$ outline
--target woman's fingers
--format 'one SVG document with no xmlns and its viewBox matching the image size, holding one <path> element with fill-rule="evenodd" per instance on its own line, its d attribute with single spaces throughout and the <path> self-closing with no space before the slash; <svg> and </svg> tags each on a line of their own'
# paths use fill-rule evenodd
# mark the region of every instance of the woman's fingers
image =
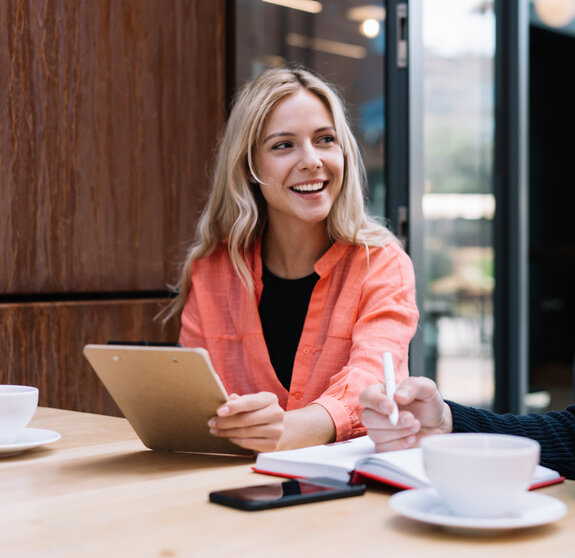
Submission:
<svg viewBox="0 0 575 558">
<path fill-rule="evenodd" d="M 256 411 L 246 412 L 225 417 L 213 417 L 208 423 L 210 427 L 221 431 L 225 431 L 243 428 L 254 428 L 261 426 L 280 424 L 283 422 L 283 410 L 279 409 L 270 409 L 264 408 Z"/>
<path fill-rule="evenodd" d="M 227 438 L 240 446 L 258 451 L 274 451 L 283 433 L 283 421 L 285 412 L 280 406 L 276 395 L 268 392 L 261 392 L 242 396 L 230 396 L 230 400 L 218 408 L 217 416 L 211 418 L 208 424 L 213 435 Z"/>
<path fill-rule="evenodd" d="M 210 432 L 214 435 L 219 437 L 247 439 L 250 438 L 259 438 L 273 440 L 277 440 L 283 432 L 283 429 L 280 424 L 262 424 L 264 425 L 248 426 L 244 427 L 228 428 L 220 430 L 216 429 L 211 429 Z"/>
<path fill-rule="evenodd" d="M 388 451 L 392 449 L 404 449 L 413 445 L 416 440 L 414 437 L 419 431 L 421 426 L 411 413 L 405 412 L 400 412 L 398 424 L 394 425 L 391 423 L 388 416 L 369 409 L 365 409 L 362 414 L 362 422 L 368 429 L 368 433 L 370 437 L 376 445 L 377 451 Z"/>
<path fill-rule="evenodd" d="M 268 392 L 261 392 L 242 396 L 232 394 L 229 400 L 218 408 L 217 412 L 217 416 L 226 417 L 243 413 L 247 413 L 270 407 L 279 407 L 278 399 L 275 394 Z"/>
</svg>

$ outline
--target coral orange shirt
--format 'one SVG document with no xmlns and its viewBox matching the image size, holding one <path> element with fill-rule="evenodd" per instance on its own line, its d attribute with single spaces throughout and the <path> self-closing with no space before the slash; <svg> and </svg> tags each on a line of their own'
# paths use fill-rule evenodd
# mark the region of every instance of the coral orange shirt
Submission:
<svg viewBox="0 0 575 558">
<path fill-rule="evenodd" d="M 296 355 L 289 393 L 280 383 L 271 364 L 257 308 L 263 288 L 262 279 L 261 240 L 257 240 L 248 256 L 255 284 L 255 294 L 251 295 L 241 282 L 232 265 L 224 242 L 212 254 L 192 264 L 190 295 L 182 313 L 181 344 L 190 347 L 202 347 L 208 350 L 213 364 L 229 393 L 245 394 L 266 391 L 276 393 L 281 407 L 288 411 L 314 403 L 322 405 L 330 415 L 335 425 L 337 441 L 364 434 L 358 396 L 367 385 L 383 381 L 382 353 L 388 351 L 392 352 L 398 383 L 408 376 L 408 346 L 417 326 L 418 312 L 415 301 L 415 285 L 413 267 L 407 254 L 394 243 L 381 247 L 365 247 L 336 243 L 316 262 L 315 271 L 320 277 L 313 291 Z"/>
</svg>

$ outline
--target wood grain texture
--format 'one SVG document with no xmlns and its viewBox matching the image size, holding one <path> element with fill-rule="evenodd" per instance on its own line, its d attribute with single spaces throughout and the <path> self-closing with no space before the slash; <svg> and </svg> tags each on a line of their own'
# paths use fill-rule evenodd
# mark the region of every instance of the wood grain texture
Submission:
<svg viewBox="0 0 575 558">
<path fill-rule="evenodd" d="M 0 294 L 31 293 L 138 291 L 162 290 L 174 279 L 175 265 L 192 235 L 197 216 L 207 193 L 206 173 L 225 115 L 225 0 L 53 0 L 1 0 L 0 11 Z"/>
<path fill-rule="evenodd" d="M 225 456 L 147 451 L 123 419 L 40 408 L 31 422 L 32 427 L 53 430 L 63 434 L 59 441 L 0 461 L 0 545 L 2 556 L 44 558 L 186 558 L 190 557 L 281 558 L 324 556 L 331 558 L 383 558 L 387 556 L 438 558 L 541 558 L 571 558 L 573 554 L 575 511 L 575 482 L 571 481 L 538 490 L 538 494 L 557 498 L 567 506 L 567 514 L 557 521 L 537 528 L 482 531 L 447 529 L 402 517 L 390 505 L 390 497 L 398 491 L 371 483 L 363 496 L 246 513 L 209 503 L 208 494 L 225 488 L 274 483 L 274 478 L 252 472 L 253 460 Z"/>
<path fill-rule="evenodd" d="M 40 392 L 40 405 L 122 416 L 119 410 L 84 357 L 82 351 L 85 344 L 113 341 L 151 341 L 178 342 L 179 320 L 173 320 L 164 327 L 153 318 L 167 301 L 163 299 L 145 300 L 91 301 L 56 303 L 0 304 L 0 383 L 13 383 L 37 386 Z"/>
</svg>

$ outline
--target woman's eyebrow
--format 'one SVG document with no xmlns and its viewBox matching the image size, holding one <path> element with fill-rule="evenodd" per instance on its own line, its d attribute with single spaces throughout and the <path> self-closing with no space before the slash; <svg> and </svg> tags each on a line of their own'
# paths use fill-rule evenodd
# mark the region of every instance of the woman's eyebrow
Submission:
<svg viewBox="0 0 575 558">
<path fill-rule="evenodd" d="M 274 132 L 265 138 L 261 143 L 264 144 L 271 139 L 278 137 L 292 137 L 296 134 L 292 132 Z M 321 127 L 315 130 L 314 129 L 314 134 L 320 133 L 329 130 L 335 131 L 334 126 L 324 126 L 326 127 Z"/>
<path fill-rule="evenodd" d="M 276 132 L 271 134 L 262 141 L 262 144 L 265 144 L 267 141 L 276 137 L 292 137 L 296 135 L 292 132 Z"/>
</svg>

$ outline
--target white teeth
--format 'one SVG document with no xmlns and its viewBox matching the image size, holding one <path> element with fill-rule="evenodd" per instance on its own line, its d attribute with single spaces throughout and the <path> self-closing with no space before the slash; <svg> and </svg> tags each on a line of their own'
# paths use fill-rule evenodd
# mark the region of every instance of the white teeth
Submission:
<svg viewBox="0 0 575 558">
<path fill-rule="evenodd" d="M 291 188 L 292 190 L 300 192 L 311 192 L 321 190 L 325 184 L 322 182 L 312 184 L 296 185 Z"/>
</svg>

